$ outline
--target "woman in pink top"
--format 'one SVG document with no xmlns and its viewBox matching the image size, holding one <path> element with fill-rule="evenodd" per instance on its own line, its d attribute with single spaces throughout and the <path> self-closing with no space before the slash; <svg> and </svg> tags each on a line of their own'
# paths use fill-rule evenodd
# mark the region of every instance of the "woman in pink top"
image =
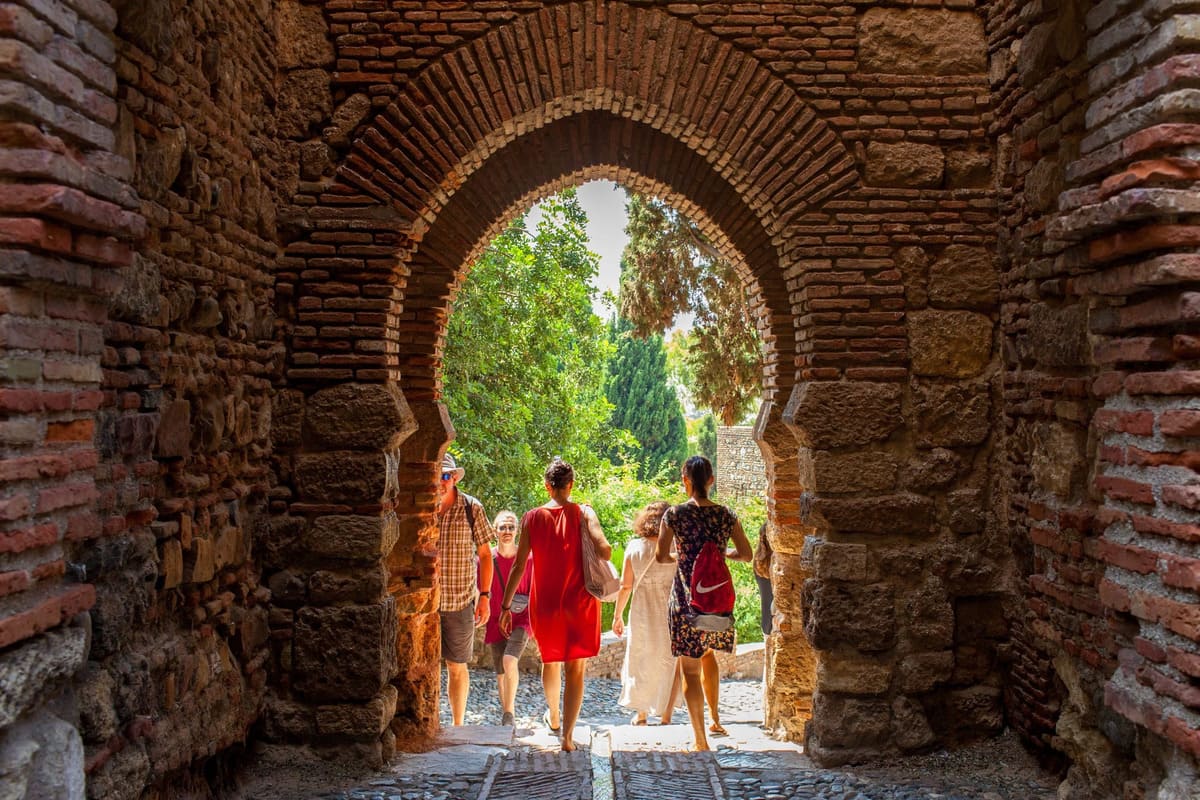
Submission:
<svg viewBox="0 0 1200 800">
<path fill-rule="evenodd" d="M 494 568 L 490 596 L 491 614 L 486 626 L 485 643 L 490 649 L 497 678 L 499 699 L 502 713 L 501 725 L 513 725 L 515 700 L 519 679 L 518 667 L 520 655 L 532 634 L 527 605 L 533 571 L 527 568 L 516 589 L 516 597 L 523 597 L 525 601 L 512 609 L 512 627 L 507 636 L 500 628 L 501 604 L 507 579 L 513 570 L 518 551 L 516 542 L 517 518 L 513 511 L 504 510 L 497 514 L 493 527 L 497 531 L 498 545 L 491 550 Z"/>
</svg>

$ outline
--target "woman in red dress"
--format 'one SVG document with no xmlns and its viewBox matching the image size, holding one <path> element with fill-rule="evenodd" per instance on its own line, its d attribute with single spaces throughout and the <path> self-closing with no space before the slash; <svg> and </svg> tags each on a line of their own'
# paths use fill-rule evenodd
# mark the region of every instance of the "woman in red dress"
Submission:
<svg viewBox="0 0 1200 800">
<path fill-rule="evenodd" d="M 553 732 L 561 729 L 563 751 L 574 751 L 573 731 L 582 705 L 586 659 L 598 654 L 601 628 L 600 602 L 586 590 L 582 564 L 581 535 L 591 535 L 598 553 L 605 558 L 611 557 L 611 548 L 592 509 L 569 501 L 574 481 L 573 467 L 557 458 L 545 471 L 545 487 L 551 499 L 544 505 L 527 512 L 522 520 L 518 552 L 506 585 L 501 607 L 500 629 L 507 634 L 512 624 L 511 603 L 527 563 L 534 569 L 529 606 L 531 625 L 543 659 L 542 680 L 548 706 L 546 721 Z M 566 674 L 561 713 L 558 702 L 564 663 Z"/>
</svg>

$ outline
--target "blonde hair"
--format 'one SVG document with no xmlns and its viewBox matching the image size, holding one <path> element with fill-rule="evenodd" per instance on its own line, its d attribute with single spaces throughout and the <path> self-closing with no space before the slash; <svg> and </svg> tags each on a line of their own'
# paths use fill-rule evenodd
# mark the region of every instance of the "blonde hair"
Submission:
<svg viewBox="0 0 1200 800">
<path fill-rule="evenodd" d="M 661 520 L 670 505 L 663 501 L 657 501 L 649 504 L 638 513 L 633 524 L 633 532 L 640 537 L 647 538 L 658 535 Z"/>
</svg>

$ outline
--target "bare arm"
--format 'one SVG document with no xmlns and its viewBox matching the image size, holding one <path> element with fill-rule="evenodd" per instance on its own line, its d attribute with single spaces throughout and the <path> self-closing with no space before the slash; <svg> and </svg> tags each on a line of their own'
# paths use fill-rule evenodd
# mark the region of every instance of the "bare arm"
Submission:
<svg viewBox="0 0 1200 800">
<path fill-rule="evenodd" d="M 487 587 L 482 591 L 490 591 L 493 579 L 494 564 L 490 547 L 486 544 L 477 545 L 477 552 L 479 568 L 479 577 L 481 585 Z M 489 597 L 480 595 L 477 603 L 475 617 L 476 625 L 481 625 L 487 622 L 490 615 L 490 606 Z"/>
<path fill-rule="evenodd" d="M 753 555 L 753 551 L 739 519 L 738 521 L 735 516 L 734 528 L 732 534 L 732 539 L 735 547 L 726 550 L 726 558 L 730 560 L 744 562 L 751 562 Z"/>
<path fill-rule="evenodd" d="M 673 530 L 667 522 L 667 518 L 665 514 L 660 524 L 660 531 L 655 553 L 655 560 L 659 563 L 673 563 L 677 560 L 671 555 L 671 546 L 673 542 L 674 534 Z"/>
<path fill-rule="evenodd" d="M 610 559 L 612 554 L 612 548 L 603 533 L 599 520 L 594 511 L 590 506 L 581 506 L 581 510 L 587 521 L 587 526 L 590 534 L 592 535 L 596 551 L 602 558 Z"/>
<path fill-rule="evenodd" d="M 622 584 L 617 596 L 612 626 L 612 632 L 618 636 L 622 636 L 624 631 L 624 612 L 633 590 L 634 572 L 630 556 L 627 552 L 624 561 L 622 571 Z"/>
</svg>

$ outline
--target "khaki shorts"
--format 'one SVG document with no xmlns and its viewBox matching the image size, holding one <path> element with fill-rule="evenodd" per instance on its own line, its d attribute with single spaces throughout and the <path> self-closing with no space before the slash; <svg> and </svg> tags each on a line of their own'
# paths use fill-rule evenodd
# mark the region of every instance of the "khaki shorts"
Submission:
<svg viewBox="0 0 1200 800">
<path fill-rule="evenodd" d="M 519 659 L 528 639 L 528 635 L 525 629 L 520 627 L 514 627 L 508 639 L 490 644 L 493 663 L 496 674 L 501 674 L 503 670 L 503 657 L 507 655 Z"/>
<path fill-rule="evenodd" d="M 442 658 L 448 662 L 468 664 L 472 661 L 475 624 L 474 606 L 470 604 L 459 611 L 439 611 L 441 626 L 441 646 Z"/>
</svg>

